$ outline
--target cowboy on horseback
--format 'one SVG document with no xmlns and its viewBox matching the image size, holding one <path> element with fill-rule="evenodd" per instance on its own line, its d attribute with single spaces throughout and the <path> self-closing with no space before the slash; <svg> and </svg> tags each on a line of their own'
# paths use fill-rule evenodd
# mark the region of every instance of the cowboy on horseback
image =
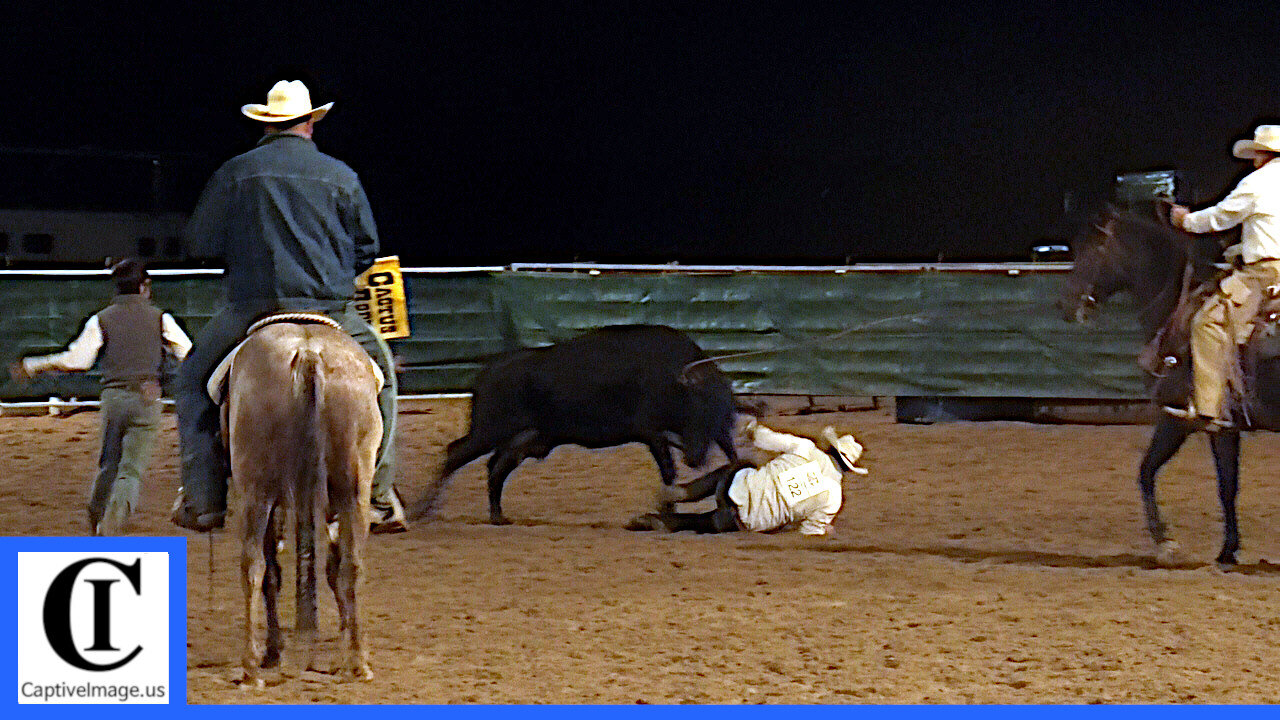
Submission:
<svg viewBox="0 0 1280 720">
<path fill-rule="evenodd" d="M 1252 161 L 1255 170 L 1243 179 L 1222 201 L 1211 207 L 1195 212 L 1176 204 L 1170 210 L 1170 224 L 1192 233 L 1219 232 L 1240 225 L 1242 229 L 1239 251 L 1241 264 L 1221 280 L 1216 291 L 1194 315 L 1191 333 L 1191 352 L 1194 389 L 1191 403 L 1185 408 L 1165 407 L 1166 412 L 1176 417 L 1193 421 L 1210 432 L 1233 426 L 1226 404 L 1229 365 L 1235 347 L 1247 340 L 1255 316 L 1272 287 L 1280 287 L 1280 163 L 1270 162 L 1280 155 L 1280 125 L 1261 125 L 1256 129 L 1254 139 L 1237 141 L 1232 149 L 1234 157 Z"/>
<path fill-rule="evenodd" d="M 384 429 L 372 488 L 373 532 L 392 532 L 405 529 L 404 514 L 394 490 L 395 461 L 396 377 L 388 346 L 351 306 L 355 278 L 374 263 L 380 245 L 369 203 L 356 173 L 346 164 L 319 151 L 312 139 L 314 127 L 334 103 L 313 107 L 308 88 L 300 81 L 280 81 L 269 91 L 267 104 L 244 104 L 242 114 L 263 125 L 264 135 L 254 148 L 225 162 L 206 185 L 184 232 L 190 255 L 224 259 L 227 302 L 202 329 L 179 371 L 179 389 L 175 399 L 181 448 L 182 488 L 174 505 L 173 523 L 201 533 L 224 525 L 228 471 L 226 451 L 221 442 L 219 409 L 206 391 L 206 382 L 219 362 L 243 337 L 248 327 L 264 315 L 280 311 L 320 312 L 337 321 L 374 359 L 386 380 L 377 398 Z"/>
</svg>

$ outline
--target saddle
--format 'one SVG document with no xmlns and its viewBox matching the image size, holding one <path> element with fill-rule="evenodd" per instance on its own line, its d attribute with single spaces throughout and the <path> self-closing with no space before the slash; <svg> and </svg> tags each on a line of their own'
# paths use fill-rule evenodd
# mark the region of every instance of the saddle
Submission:
<svg viewBox="0 0 1280 720">
<path fill-rule="evenodd" d="M 227 381 L 236 356 L 247 340 L 257 331 L 269 325 L 283 322 L 307 324 L 322 324 L 342 330 L 341 325 L 330 317 L 316 313 L 294 312 L 284 312 L 267 315 L 253 323 L 246 331 L 245 335 L 223 358 L 216 366 L 206 382 L 206 391 L 215 404 L 221 405 L 225 398 Z M 379 389 L 384 384 L 385 378 L 381 370 L 371 357 L 369 361 L 378 382 Z"/>
<path fill-rule="evenodd" d="M 1264 404 L 1280 407 L 1280 361 L 1280 317 L 1280 285 L 1266 288 L 1266 295 L 1249 325 L 1235 335 L 1246 338 L 1244 342 L 1233 346 L 1235 351 L 1225 364 L 1230 401 L 1242 409 L 1245 421 Z M 1154 399 L 1159 405 L 1184 406 L 1190 394 L 1193 381 L 1190 357 L 1190 338 L 1192 321 L 1197 311 L 1214 294 L 1216 283 L 1206 283 L 1184 294 L 1164 326 L 1143 348 L 1138 357 L 1139 366 L 1155 378 Z"/>
</svg>

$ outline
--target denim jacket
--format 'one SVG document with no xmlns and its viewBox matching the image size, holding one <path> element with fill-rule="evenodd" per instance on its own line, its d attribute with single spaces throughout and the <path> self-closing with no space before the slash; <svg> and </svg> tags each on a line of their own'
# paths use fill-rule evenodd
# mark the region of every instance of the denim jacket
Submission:
<svg viewBox="0 0 1280 720">
<path fill-rule="evenodd" d="M 379 243 L 369 203 L 355 172 L 344 163 L 320 152 L 313 141 L 295 134 L 266 134 L 254 149 L 228 160 L 215 173 L 203 191 L 183 233 L 188 253 L 193 257 L 220 258 L 225 262 L 227 300 L 232 303 L 278 299 L 350 300 L 354 292 L 353 279 L 371 265 L 377 255 Z"/>
</svg>

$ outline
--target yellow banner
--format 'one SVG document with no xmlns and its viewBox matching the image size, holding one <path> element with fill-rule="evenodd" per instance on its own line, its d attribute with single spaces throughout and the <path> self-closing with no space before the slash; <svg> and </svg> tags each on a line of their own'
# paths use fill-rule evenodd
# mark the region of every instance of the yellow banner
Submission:
<svg viewBox="0 0 1280 720">
<path fill-rule="evenodd" d="M 397 255 L 380 258 L 364 273 L 356 278 L 355 308 L 384 340 L 408 337 L 410 333 L 405 286 Z"/>
</svg>

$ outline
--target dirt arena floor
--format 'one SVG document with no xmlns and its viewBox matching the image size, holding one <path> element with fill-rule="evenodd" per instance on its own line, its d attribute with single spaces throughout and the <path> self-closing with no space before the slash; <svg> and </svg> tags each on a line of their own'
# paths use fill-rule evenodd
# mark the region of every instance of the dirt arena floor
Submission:
<svg viewBox="0 0 1280 720">
<path fill-rule="evenodd" d="M 629 517 L 650 507 L 659 481 L 651 459 L 639 445 L 596 451 L 562 447 L 541 463 L 526 463 L 510 478 L 504 504 L 514 526 L 488 526 L 481 461 L 456 475 L 437 517 L 401 535 L 371 537 L 361 601 L 376 678 L 349 683 L 290 664 L 269 674 L 265 690 L 243 690 L 238 683 L 241 610 L 235 549 L 223 532 L 214 536 L 211 580 L 208 540 L 193 535 L 189 545 L 188 700 L 195 703 L 1267 703 L 1280 701 L 1280 670 L 1272 655 L 1280 629 L 1280 565 L 1280 505 L 1275 468 L 1280 466 L 1280 437 L 1263 433 L 1246 437 L 1241 500 L 1242 566 L 1226 573 L 1212 564 L 1220 539 L 1220 516 L 1206 442 L 1198 437 L 1166 469 L 1158 494 L 1188 562 L 1172 570 L 1154 566 L 1133 478 L 1150 429 L 1139 425 L 1057 425 L 999 422 L 902 425 L 885 409 L 817 414 L 772 414 L 764 420 L 775 427 L 815 434 L 826 423 L 854 433 L 865 445 L 869 475 L 851 478 L 833 536 L 656 534 L 623 531 Z M 0 518 L 11 535 L 85 533 L 83 502 L 97 456 L 97 414 L 87 411 L 68 417 L 3 417 Z M 464 432 L 467 402 L 442 400 L 423 403 L 401 417 L 402 490 L 412 499 L 425 486 L 446 443 Z M 174 418 L 169 414 L 133 533 L 174 534 L 165 517 L 176 486 Z M 325 595 L 320 614 L 326 658 L 337 648 L 335 610 Z"/>
</svg>

